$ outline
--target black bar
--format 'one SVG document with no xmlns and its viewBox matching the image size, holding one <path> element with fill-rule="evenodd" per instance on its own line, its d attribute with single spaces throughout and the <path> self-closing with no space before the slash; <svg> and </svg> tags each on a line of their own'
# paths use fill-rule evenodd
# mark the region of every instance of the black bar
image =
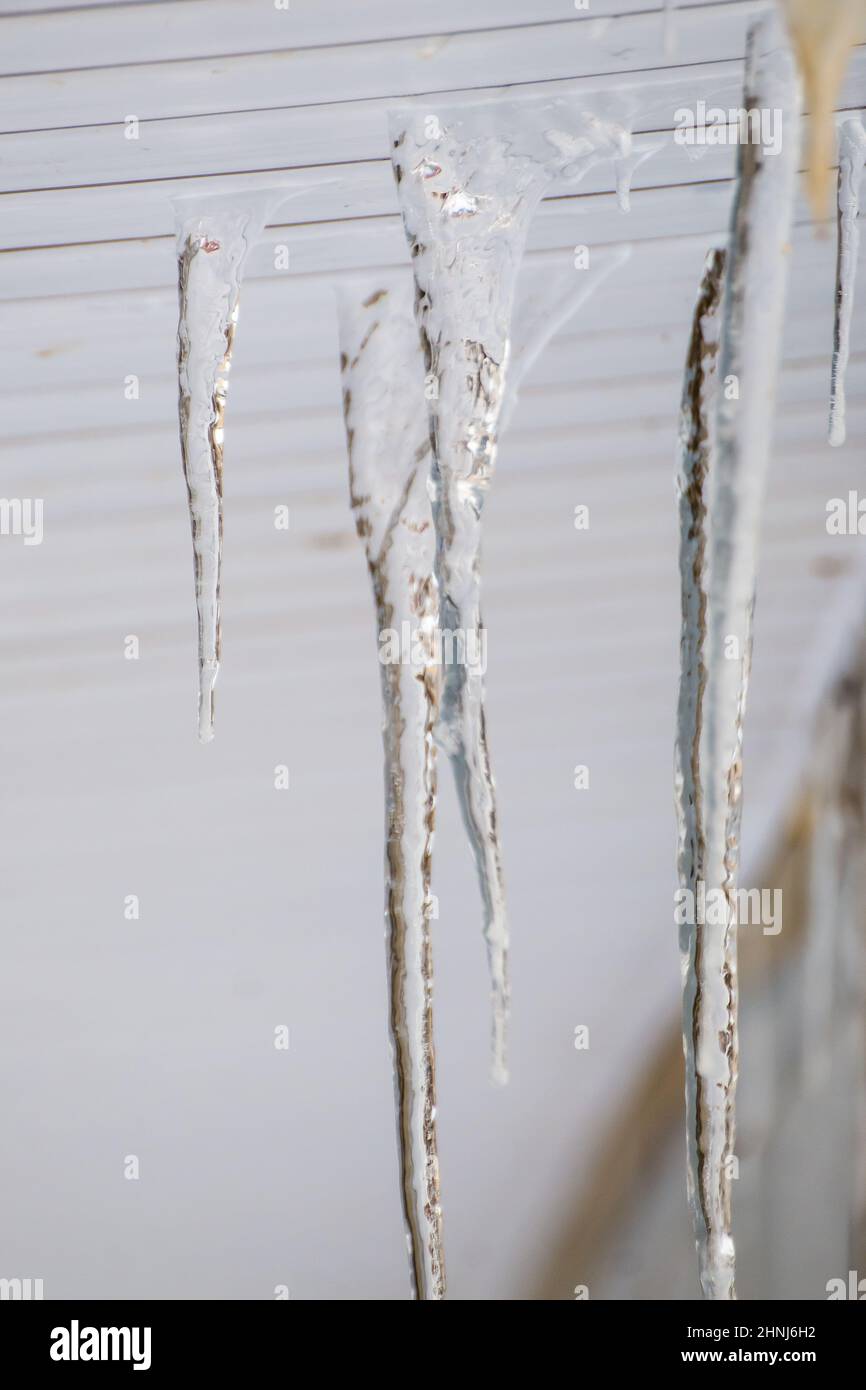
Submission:
<svg viewBox="0 0 866 1390">
<path fill-rule="evenodd" d="M 75 1375 L 99 1376 L 100 1370 L 133 1375 L 138 1360 L 140 1381 L 191 1370 L 221 1378 L 274 1365 L 288 1376 L 302 1368 L 312 1348 L 303 1335 L 310 1330 L 309 1305 L 301 1300 L 264 1302 L 175 1301 L 0 1302 L 0 1335 L 5 1364 L 59 1377 Z M 548 1332 L 569 1338 L 569 1366 L 577 1374 L 597 1363 L 609 1370 L 729 1367 L 734 1364 L 772 1370 L 792 1364 L 819 1370 L 822 1376 L 858 1363 L 865 1325 L 858 1310 L 832 1302 L 787 1302 L 726 1304 L 575 1301 L 543 1316 L 552 1318 Z M 406 1309 L 406 1322 L 390 1308 L 387 1337 L 429 1335 L 434 1322 L 444 1335 L 449 1326 L 447 1309 Z M 344 1348 L 349 1362 L 360 1368 L 359 1345 L 349 1332 L 326 1340 L 329 1366 L 335 1349 Z M 494 1306 L 484 1315 L 474 1303 L 471 1316 L 495 1320 L 501 1314 Z M 330 1306 L 328 1322 L 343 1315 L 344 1303 Z M 367 1301 L 363 1318 L 376 1318 Z M 106 1359 L 86 1359 L 94 1349 Z"/>
</svg>

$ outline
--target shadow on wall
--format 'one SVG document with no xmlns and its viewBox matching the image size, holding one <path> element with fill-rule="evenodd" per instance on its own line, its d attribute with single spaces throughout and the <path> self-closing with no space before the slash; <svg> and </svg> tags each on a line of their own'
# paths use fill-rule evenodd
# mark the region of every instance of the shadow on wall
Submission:
<svg viewBox="0 0 866 1390">
<path fill-rule="evenodd" d="M 866 641 L 852 667 L 827 698 L 816 725 L 810 771 L 781 843 L 760 879 L 784 906 L 781 930 L 750 923 L 740 929 L 741 1055 L 747 1062 L 739 1082 L 733 1225 L 738 1255 L 738 1297 L 745 1299 L 827 1299 L 830 1280 L 848 1281 L 849 1270 L 866 1271 L 866 948 Z M 678 1023 L 672 1020 L 670 1031 L 632 1091 L 578 1193 L 558 1249 L 537 1276 L 533 1297 L 572 1300 L 583 1285 L 592 1299 L 697 1299 L 700 1293 L 687 1200 L 683 1108 L 684 1070 Z"/>
</svg>

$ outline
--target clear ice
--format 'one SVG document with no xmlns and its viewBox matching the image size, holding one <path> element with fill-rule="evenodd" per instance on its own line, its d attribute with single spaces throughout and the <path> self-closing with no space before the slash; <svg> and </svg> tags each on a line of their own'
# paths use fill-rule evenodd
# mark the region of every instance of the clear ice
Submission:
<svg viewBox="0 0 866 1390">
<path fill-rule="evenodd" d="M 815 220 L 823 220 L 827 213 L 834 149 L 834 112 L 852 46 L 862 41 L 866 19 L 866 0 L 780 0 L 785 16 L 805 89 L 805 105 L 808 112 L 808 131 L 805 155 L 806 183 Z"/>
</svg>

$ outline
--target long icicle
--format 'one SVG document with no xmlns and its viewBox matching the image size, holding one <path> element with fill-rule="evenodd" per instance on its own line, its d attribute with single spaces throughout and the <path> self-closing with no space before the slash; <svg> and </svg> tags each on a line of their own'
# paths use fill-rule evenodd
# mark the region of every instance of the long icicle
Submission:
<svg viewBox="0 0 866 1390">
<path fill-rule="evenodd" d="M 439 704 L 439 669 L 435 661 L 439 598 L 433 572 L 433 537 L 427 483 L 429 441 L 425 415 L 423 363 L 414 317 L 411 276 L 400 279 L 341 286 L 338 293 L 344 409 L 349 455 L 350 495 L 358 533 L 364 543 L 376 605 L 384 714 L 386 821 L 386 916 L 390 1028 L 393 1056 L 402 1198 L 414 1296 L 426 1300 L 443 1298 L 445 1286 L 435 1115 L 435 1058 L 432 1009 L 433 967 L 429 920 L 432 908 L 431 867 L 436 788 L 434 729 Z M 401 642 L 407 634 L 411 645 L 405 661 Z"/>
<path fill-rule="evenodd" d="M 860 238 L 859 225 L 859 193 L 866 157 L 866 133 L 859 118 L 844 121 L 839 132 L 839 160 L 837 202 L 837 248 L 834 328 L 828 439 L 832 446 L 844 445 L 846 435 L 845 402 L 845 377 L 850 351 L 850 336 Z"/>
<path fill-rule="evenodd" d="M 675 757 L 675 780 L 678 838 L 678 880 L 688 903 L 694 903 L 705 874 L 705 839 L 700 748 L 707 677 L 706 661 L 707 623 L 706 562 L 707 537 L 707 481 L 711 463 L 715 372 L 718 352 L 718 315 L 721 299 L 726 252 L 714 249 L 707 256 L 693 319 L 685 369 L 680 415 L 677 487 L 679 501 L 681 613 L 680 676 Z M 690 916 L 680 924 L 680 947 L 683 987 L 683 1041 L 686 1069 L 687 1146 L 689 1199 L 697 1232 L 707 1228 L 710 1220 L 705 1210 L 699 1153 L 699 1117 L 703 1111 L 701 1084 L 696 1068 L 696 1039 L 694 1024 L 696 982 L 701 972 L 700 929 Z"/>
<path fill-rule="evenodd" d="M 692 1107 L 695 1216 L 701 1284 L 705 1297 L 718 1300 L 735 1298 L 735 1263 L 731 1224 L 731 1193 L 737 1066 L 736 891 L 739 856 L 743 723 L 748 679 L 760 522 L 770 450 L 775 392 L 787 278 L 788 244 L 798 161 L 800 106 L 799 84 L 792 55 L 773 11 L 749 31 L 743 106 L 750 120 L 742 128 L 723 306 L 713 464 L 710 473 L 707 560 L 707 667 L 700 749 L 704 827 L 704 877 L 707 894 L 724 894 L 724 925 L 701 924 L 691 990 Z M 754 140 L 762 109 L 782 112 L 782 149 L 774 155 Z"/>
<path fill-rule="evenodd" d="M 563 171 L 576 179 L 601 158 L 623 158 L 631 152 L 630 132 L 614 121 L 604 121 L 564 100 L 541 108 L 541 121 L 524 107 L 509 104 L 457 109 L 442 119 L 401 111 L 391 113 L 392 158 L 416 280 L 416 314 L 424 347 L 432 448 L 431 481 L 442 626 L 456 651 L 462 643 L 465 658 L 446 665 L 437 738 L 451 759 L 467 834 L 474 851 L 485 911 L 484 933 L 493 988 L 493 1077 L 506 1081 L 506 1025 L 509 1007 L 508 930 L 498 822 L 484 702 L 485 639 L 480 602 L 480 552 L 484 498 L 493 475 L 510 349 L 510 329 L 518 273 L 530 220 L 549 182 Z M 535 144 L 536 153 L 517 153 L 518 136 Z"/>
<path fill-rule="evenodd" d="M 781 0 L 805 88 L 806 106 L 809 114 L 806 155 L 806 186 L 815 219 L 819 221 L 827 216 L 834 149 L 833 144 L 834 112 L 853 46 L 862 40 L 866 16 L 866 0 Z"/>
<path fill-rule="evenodd" d="M 214 730 L 214 691 L 220 660 L 220 589 L 223 527 L 222 484 L 224 417 L 243 266 L 250 246 L 264 224 L 265 204 L 255 200 L 250 206 L 228 206 L 223 200 L 203 201 L 194 206 L 180 199 L 176 205 L 179 298 L 178 359 L 180 440 L 193 540 L 198 634 L 198 731 L 201 742 L 211 741 Z"/>
</svg>

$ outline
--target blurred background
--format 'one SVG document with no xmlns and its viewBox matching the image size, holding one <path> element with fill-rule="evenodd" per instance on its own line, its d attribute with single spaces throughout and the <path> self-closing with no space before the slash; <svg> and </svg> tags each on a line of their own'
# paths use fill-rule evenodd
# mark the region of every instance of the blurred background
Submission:
<svg viewBox="0 0 866 1390">
<path fill-rule="evenodd" d="M 350 269 L 407 263 L 388 157 L 384 114 L 391 97 L 514 85 L 627 91 L 637 129 L 658 151 L 635 172 L 630 214 L 619 213 L 608 166 L 541 206 L 527 256 L 632 242 L 632 252 L 534 364 L 503 442 L 484 524 L 489 710 L 512 927 L 512 1084 L 498 1092 L 488 1082 L 488 996 L 478 887 L 444 762 L 436 827 L 434 951 L 439 1137 L 449 1296 L 462 1299 L 525 1298 L 695 1298 L 699 1292 L 686 1204 L 672 766 L 680 625 L 674 463 L 679 394 L 691 314 L 705 252 L 726 237 L 735 151 L 717 146 L 695 161 L 672 142 L 673 110 L 700 98 L 738 105 L 746 29 L 763 4 L 594 2 L 588 16 L 559 0 L 352 4 L 207 0 L 73 7 L 0 5 L 0 113 L 3 496 L 44 499 L 43 544 L 0 536 L 0 892 L 0 1277 L 43 1278 L 45 1297 L 232 1298 L 403 1299 L 409 1292 L 398 1188 L 384 955 L 381 724 L 376 632 L 365 562 L 349 513 L 332 279 Z M 826 1281 L 866 1267 L 863 1084 L 862 746 L 866 540 L 827 534 L 827 502 L 859 487 L 866 434 L 866 332 L 855 310 L 845 447 L 826 446 L 836 237 L 816 235 L 803 200 L 796 210 L 774 457 L 766 506 L 745 759 L 742 885 L 784 889 L 784 930 L 743 929 L 739 1173 L 734 1200 L 741 1297 L 826 1298 Z M 196 743 L 193 563 L 176 425 L 176 274 L 171 197 L 275 182 L 294 193 L 249 259 L 234 355 L 226 432 L 223 649 L 214 744 Z M 839 108 L 855 114 L 866 99 L 863 49 L 855 50 Z M 575 506 L 590 507 L 589 530 L 574 530 Z M 290 506 L 290 530 L 274 529 L 277 505 Z M 575 765 L 590 768 L 589 789 L 574 790 Z M 275 766 L 289 767 L 289 790 L 274 789 Z M 289 1050 L 274 1049 L 277 1026 L 289 1027 Z"/>
</svg>

